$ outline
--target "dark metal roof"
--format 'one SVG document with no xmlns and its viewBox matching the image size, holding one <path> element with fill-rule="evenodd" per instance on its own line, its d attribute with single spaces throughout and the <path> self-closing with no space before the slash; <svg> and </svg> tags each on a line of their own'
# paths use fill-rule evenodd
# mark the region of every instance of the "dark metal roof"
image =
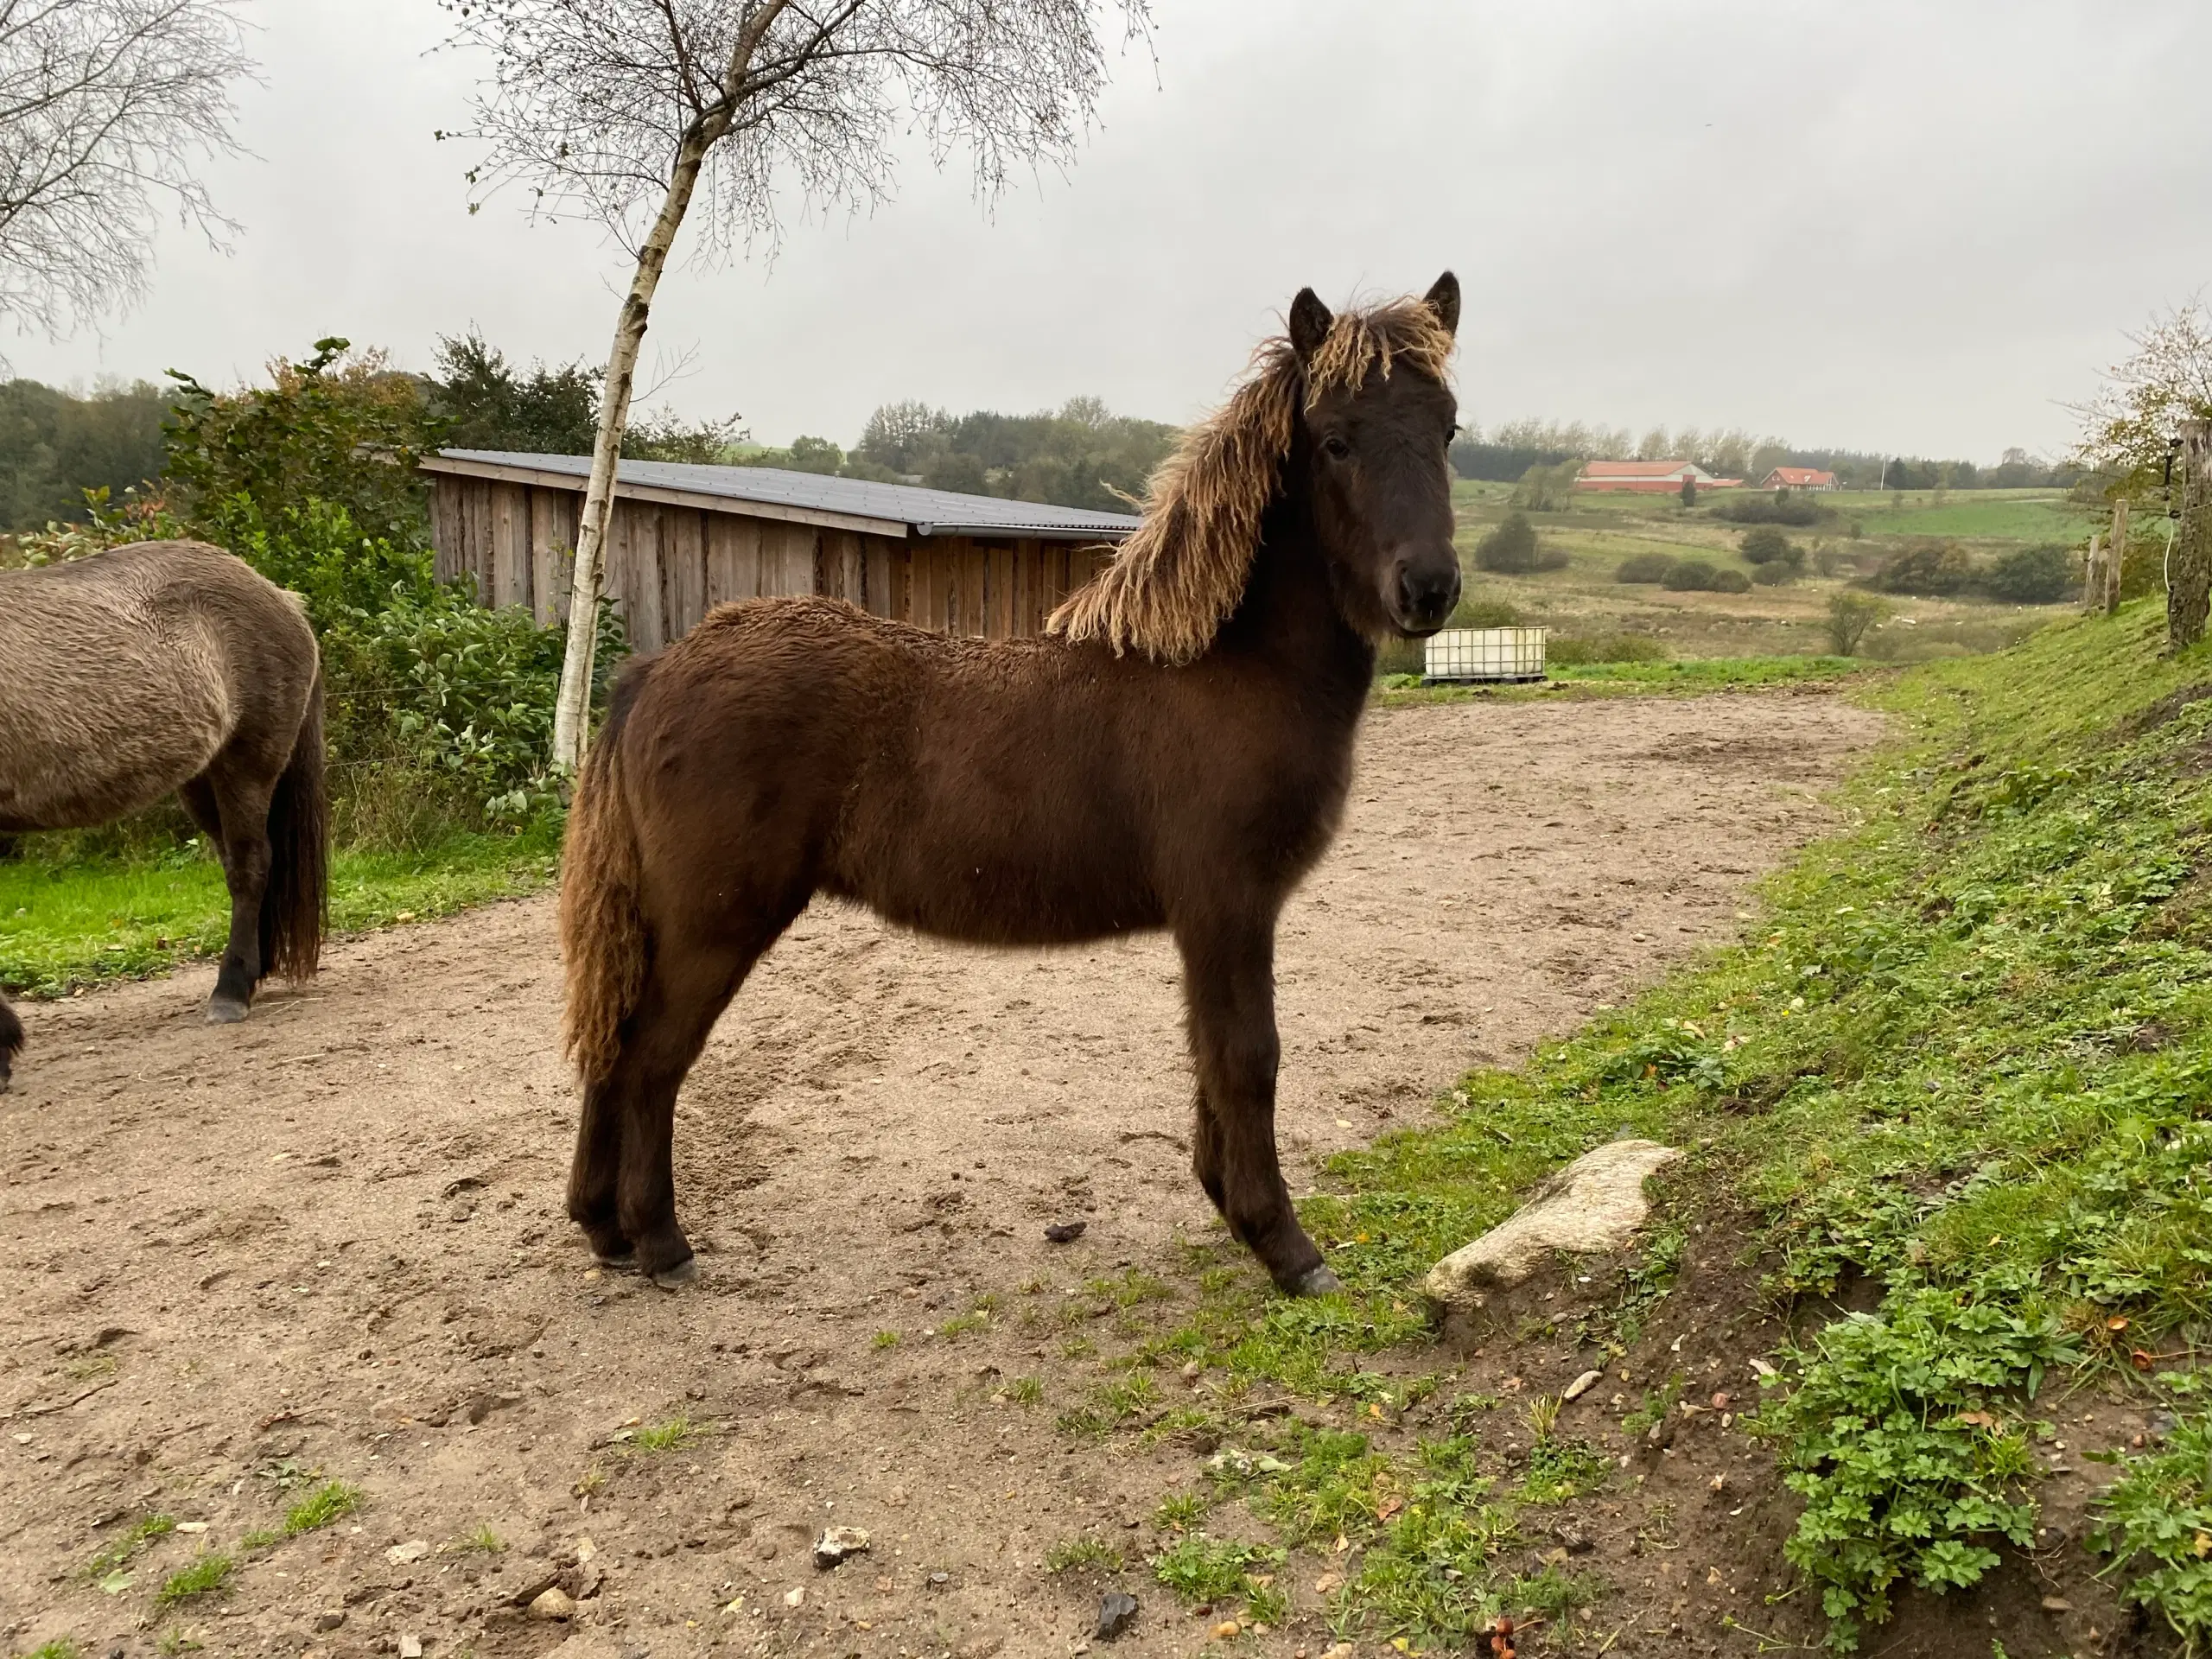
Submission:
<svg viewBox="0 0 2212 1659">
<path fill-rule="evenodd" d="M 618 488 L 715 498 L 782 510 L 899 525 L 917 536 L 970 535 L 1117 541 L 1136 529 L 1140 520 L 1133 516 L 779 469 L 622 460 L 619 466 Z M 448 448 L 424 461 L 427 470 L 465 473 L 527 472 L 584 481 L 589 478 L 591 457 Z"/>
</svg>

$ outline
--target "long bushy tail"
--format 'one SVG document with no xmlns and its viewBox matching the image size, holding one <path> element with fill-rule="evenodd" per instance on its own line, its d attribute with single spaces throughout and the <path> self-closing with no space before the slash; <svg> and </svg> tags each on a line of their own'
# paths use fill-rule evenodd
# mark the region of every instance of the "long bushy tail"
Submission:
<svg viewBox="0 0 2212 1659">
<path fill-rule="evenodd" d="M 644 983 L 648 938 L 639 900 L 639 849 L 620 773 L 620 715 L 633 683 L 618 689 L 616 711 L 589 750 L 569 809 L 563 849 L 560 922 L 567 977 L 563 1044 L 586 1084 L 602 1081 L 611 1073 L 619 1052 L 620 1025 L 637 1005 Z"/>
<path fill-rule="evenodd" d="M 296 981 L 315 974 L 327 919 L 329 811 L 326 785 L 322 679 L 318 670 L 289 760 L 271 798 L 268 830 L 272 860 L 260 912 L 261 954 L 264 973 L 280 973 Z"/>
</svg>

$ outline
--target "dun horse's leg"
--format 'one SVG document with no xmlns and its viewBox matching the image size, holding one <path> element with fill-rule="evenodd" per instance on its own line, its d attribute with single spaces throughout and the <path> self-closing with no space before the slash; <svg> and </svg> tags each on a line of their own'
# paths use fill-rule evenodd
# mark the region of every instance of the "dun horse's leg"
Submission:
<svg viewBox="0 0 2212 1659">
<path fill-rule="evenodd" d="M 1281 1288 L 1294 1294 L 1320 1294 L 1339 1286 L 1296 1218 L 1279 1166 L 1273 1126 L 1279 1046 L 1274 1012 L 1271 928 L 1242 923 L 1213 929 L 1179 929 L 1193 1057 L 1198 1077 L 1199 1119 L 1194 1141 L 1194 1164 L 1235 1236 L 1255 1253 Z M 1207 1179 L 1209 1163 L 1215 1171 L 1220 1192 Z"/>
<path fill-rule="evenodd" d="M 19 1018 L 3 997 L 0 997 L 0 1094 L 6 1094 L 10 1089 L 13 1058 L 21 1049 L 24 1041 L 24 1032 Z"/>
<path fill-rule="evenodd" d="M 214 842 L 221 859 L 232 905 L 229 938 L 206 1014 L 209 1023 L 233 1023 L 245 1020 L 264 968 L 260 957 L 260 912 L 272 856 L 266 829 L 274 780 L 215 780 L 204 777 L 188 783 L 180 792 L 189 813 Z"/>
</svg>

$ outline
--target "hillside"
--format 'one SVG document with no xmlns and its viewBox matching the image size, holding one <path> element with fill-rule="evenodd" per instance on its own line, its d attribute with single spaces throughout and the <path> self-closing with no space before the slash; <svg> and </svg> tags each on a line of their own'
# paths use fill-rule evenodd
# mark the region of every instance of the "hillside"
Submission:
<svg viewBox="0 0 2212 1659">
<path fill-rule="evenodd" d="M 2000 654 L 1917 667 L 1865 694 L 1895 717 L 1899 736 L 1846 795 L 1852 828 L 1794 861 L 1734 945 L 1541 1052 L 1527 1069 L 1468 1076 L 1437 1124 L 1338 1158 L 1305 1217 L 1352 1289 L 1342 1310 L 1268 1301 L 1243 1274 L 1224 1273 L 1181 1346 L 1247 1388 L 1380 1402 L 1351 1434 L 1290 1425 L 1242 1443 L 1274 1465 L 1229 1483 L 1294 1543 L 1336 1553 L 1339 1627 L 1428 1647 L 1537 1608 L 1556 1626 L 1546 1652 L 1764 1652 L 1769 1640 L 1973 1659 L 2088 1651 L 2126 1631 L 2145 1654 L 2212 1643 L 2212 1429 L 2196 1363 L 2212 1302 L 2212 654 L 2160 658 L 2163 615 L 2139 603 L 2113 619 L 2062 623 Z M 1637 1261 L 1582 1278 L 1562 1274 L 1490 1329 L 1427 1332 L 1416 1293 L 1429 1263 L 1499 1219 L 1547 1172 L 1624 1130 L 1686 1148 Z M 1586 1368 L 1605 1375 L 1576 1404 L 1558 1396 Z"/>
</svg>

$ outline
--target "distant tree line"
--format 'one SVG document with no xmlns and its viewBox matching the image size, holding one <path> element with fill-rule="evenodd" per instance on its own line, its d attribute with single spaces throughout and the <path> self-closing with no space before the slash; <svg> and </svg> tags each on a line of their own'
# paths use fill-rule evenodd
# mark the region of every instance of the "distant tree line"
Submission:
<svg viewBox="0 0 2212 1659">
<path fill-rule="evenodd" d="M 1483 429 L 1469 425 L 1452 446 L 1451 461 L 1457 474 L 1469 480 L 1522 483 L 1537 468 L 1554 474 L 1592 460 L 1688 460 L 1716 476 L 1740 478 L 1755 484 L 1777 465 L 1834 471 L 1842 488 L 1911 490 L 2073 486 L 2082 469 L 2072 461 L 2046 461 L 2018 447 L 2007 448 L 1996 464 L 1982 467 L 1973 461 L 1897 456 L 1840 449 L 1799 448 L 1775 437 L 1759 438 L 1740 429 L 1653 428 L 1638 437 L 1627 429 L 1523 419 Z"/>
</svg>

